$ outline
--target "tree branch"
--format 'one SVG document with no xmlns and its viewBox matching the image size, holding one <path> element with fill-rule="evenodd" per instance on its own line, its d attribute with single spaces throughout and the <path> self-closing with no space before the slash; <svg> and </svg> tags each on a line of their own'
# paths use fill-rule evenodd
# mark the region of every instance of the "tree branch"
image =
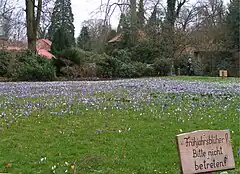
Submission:
<svg viewBox="0 0 240 174">
<path fill-rule="evenodd" d="M 179 15 L 180 11 L 182 7 L 187 1 L 188 0 L 181 0 L 183 1 L 180 0 L 180 2 L 178 2 L 177 9 L 176 10 L 175 17 L 176 19 Z"/>
</svg>

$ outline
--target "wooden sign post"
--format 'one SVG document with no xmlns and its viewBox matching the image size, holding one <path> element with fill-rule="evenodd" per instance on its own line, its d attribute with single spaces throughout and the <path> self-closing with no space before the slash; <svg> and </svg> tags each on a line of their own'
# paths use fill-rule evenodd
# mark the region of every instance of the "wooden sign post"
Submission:
<svg viewBox="0 0 240 174">
<path fill-rule="evenodd" d="M 181 170 L 182 174 L 191 174 L 206 173 L 210 173 L 216 171 L 221 171 L 234 169 L 235 165 L 230 138 L 230 134 L 229 130 L 200 130 L 192 132 L 178 135 L 177 136 L 178 151 L 180 156 Z"/>
</svg>

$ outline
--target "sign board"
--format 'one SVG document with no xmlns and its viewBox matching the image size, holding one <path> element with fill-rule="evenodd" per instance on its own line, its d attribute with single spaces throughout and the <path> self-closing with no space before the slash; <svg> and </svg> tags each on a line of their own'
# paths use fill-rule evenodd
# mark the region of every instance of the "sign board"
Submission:
<svg viewBox="0 0 240 174">
<path fill-rule="evenodd" d="M 222 77 L 227 77 L 228 75 L 227 74 L 227 70 L 220 70 L 219 72 L 219 76 Z"/>
<path fill-rule="evenodd" d="M 229 130 L 200 130 L 192 132 L 178 135 L 177 136 L 178 151 L 179 153 L 181 166 L 181 170 L 183 174 L 189 174 L 206 173 L 216 171 L 220 171 L 234 169 L 235 165 L 230 138 L 230 134 Z"/>
</svg>

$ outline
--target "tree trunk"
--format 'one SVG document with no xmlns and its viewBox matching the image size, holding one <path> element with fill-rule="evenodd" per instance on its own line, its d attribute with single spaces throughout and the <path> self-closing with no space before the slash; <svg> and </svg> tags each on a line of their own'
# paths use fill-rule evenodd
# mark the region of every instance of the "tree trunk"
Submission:
<svg viewBox="0 0 240 174">
<path fill-rule="evenodd" d="M 166 38 L 165 37 L 166 44 L 168 48 L 169 56 L 171 58 L 173 58 L 174 54 L 174 31 L 175 15 L 176 15 L 175 12 L 176 0 L 168 0 L 167 3 L 167 9 L 166 22 L 164 28 L 165 26 L 164 32 L 165 32 L 164 34 Z"/>
<path fill-rule="evenodd" d="M 131 16 L 131 40 L 132 44 L 135 44 L 136 43 L 137 35 L 137 17 L 136 4 L 136 0 L 130 0 Z"/>
<path fill-rule="evenodd" d="M 168 29 L 173 30 L 175 21 L 175 17 L 176 13 L 175 12 L 176 0 L 167 0 L 167 10 L 166 21 L 166 25 L 170 28 Z"/>
<path fill-rule="evenodd" d="M 34 29 L 36 30 L 36 34 L 39 28 L 41 16 L 42 8 L 42 4 L 43 4 L 42 0 L 38 0 L 37 12 L 35 26 L 34 25 L 35 28 Z"/>
<path fill-rule="evenodd" d="M 35 6 L 35 0 L 25 0 L 26 6 L 26 15 L 27 31 L 28 45 L 28 49 L 29 49 L 35 52 L 37 51 L 36 49 L 37 33 L 40 21 L 40 19 L 42 8 L 42 0 L 38 0 L 37 12 L 36 19 L 35 18 L 35 14 L 34 10 Z"/>
<path fill-rule="evenodd" d="M 145 12 L 144 7 L 144 1 L 142 0 L 139 1 L 139 6 L 137 16 L 137 21 L 138 25 L 136 26 L 140 29 L 143 29 L 145 20 L 144 15 Z"/>
<path fill-rule="evenodd" d="M 167 47 L 169 58 L 173 59 L 174 58 L 175 46 L 176 46 L 174 40 L 174 28 L 175 22 L 177 18 L 179 15 L 181 9 L 184 4 L 185 4 L 186 0 L 179 1 L 177 7 L 177 9 L 175 9 L 176 4 L 177 0 L 167 0 L 167 9 L 166 20 L 164 24 L 163 32 L 164 36 L 164 41 Z"/>
</svg>

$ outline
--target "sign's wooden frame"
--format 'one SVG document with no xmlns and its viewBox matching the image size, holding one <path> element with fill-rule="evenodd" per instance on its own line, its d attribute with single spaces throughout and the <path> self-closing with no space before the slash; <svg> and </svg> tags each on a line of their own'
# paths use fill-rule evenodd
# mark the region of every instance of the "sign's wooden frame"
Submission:
<svg viewBox="0 0 240 174">
<path fill-rule="evenodd" d="M 180 166 L 181 174 L 185 174 L 183 171 L 182 162 L 181 157 L 180 146 L 179 142 L 178 137 L 183 135 L 186 134 L 196 133 L 210 131 L 227 131 L 227 130 L 196 130 L 198 131 L 189 132 L 177 135 L 176 134 L 176 139 L 178 154 L 179 154 Z M 209 172 L 203 172 L 191 173 L 194 174 L 212 174 L 212 172 L 219 171 L 224 171 L 231 170 L 235 169 L 235 164 L 234 167 L 228 168 L 230 169 L 221 170 L 217 170 Z M 228 134 L 230 135 L 230 131 L 228 130 Z M 230 145 L 232 148 L 231 144 L 230 142 Z M 234 159 L 233 160 L 234 162 Z"/>
</svg>

